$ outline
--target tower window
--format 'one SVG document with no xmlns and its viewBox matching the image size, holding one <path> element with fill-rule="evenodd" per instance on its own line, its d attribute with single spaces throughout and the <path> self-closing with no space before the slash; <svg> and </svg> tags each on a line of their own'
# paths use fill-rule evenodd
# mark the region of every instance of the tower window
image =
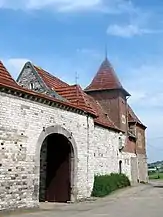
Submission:
<svg viewBox="0 0 163 217">
<path fill-rule="evenodd" d="M 122 115 L 122 123 L 125 124 L 126 124 L 126 119 L 125 115 Z"/>
</svg>

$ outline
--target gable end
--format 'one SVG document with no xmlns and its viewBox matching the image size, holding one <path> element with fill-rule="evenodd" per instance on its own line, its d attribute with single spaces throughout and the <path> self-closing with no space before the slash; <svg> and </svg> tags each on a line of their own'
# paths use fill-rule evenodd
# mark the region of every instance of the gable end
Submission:
<svg viewBox="0 0 163 217">
<path fill-rule="evenodd" d="M 27 62 L 24 66 L 20 74 L 17 79 L 17 83 L 21 86 L 26 88 L 37 92 L 46 94 L 54 97 L 63 101 L 67 101 L 66 100 L 54 91 L 47 87 L 43 80 L 39 75 L 37 71 L 31 63 L 32 62 Z"/>
</svg>

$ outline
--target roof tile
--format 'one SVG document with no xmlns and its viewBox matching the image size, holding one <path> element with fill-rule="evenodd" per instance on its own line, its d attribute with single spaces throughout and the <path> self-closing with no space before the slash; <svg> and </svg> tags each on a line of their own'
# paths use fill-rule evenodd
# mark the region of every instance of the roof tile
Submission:
<svg viewBox="0 0 163 217">
<path fill-rule="evenodd" d="M 96 116 L 94 120 L 96 124 L 98 124 L 104 127 L 111 128 L 117 130 L 119 130 L 111 120 L 106 114 L 106 113 L 102 108 L 100 104 L 92 97 L 84 92 L 81 88 L 81 87 L 77 85 L 72 85 L 74 86 L 69 86 L 56 89 L 56 92 L 74 104 L 79 106 L 83 108 L 86 111 L 88 111 Z"/>
<path fill-rule="evenodd" d="M 0 86 L 2 86 L 18 91 L 38 97 L 39 97 L 56 102 L 75 108 L 80 109 L 94 115 L 95 117 L 95 123 L 96 123 L 105 127 L 111 128 L 114 129 L 119 130 L 111 120 L 106 114 L 106 113 L 102 108 L 100 104 L 93 98 L 85 93 L 84 92 L 81 88 L 80 86 L 76 85 L 70 86 L 64 82 L 57 78 L 51 75 L 47 72 L 35 66 L 35 68 L 44 81 L 48 86 L 49 88 L 53 89 L 58 92 L 61 96 L 65 97 L 69 102 L 64 102 L 47 95 L 35 92 L 31 90 L 29 90 L 18 85 L 11 76 L 10 74 L 4 66 L 2 62 L 0 60 Z M 136 121 L 144 126 L 137 117 L 134 113 L 130 107 L 129 108 L 129 121 L 137 120 Z"/>
<path fill-rule="evenodd" d="M 10 74 L 5 67 L 1 61 L 0 62 L 0 82 L 1 84 L 10 85 L 16 87 L 20 86 L 14 81 L 14 80 L 11 76 Z"/>
<path fill-rule="evenodd" d="M 44 82 L 51 90 L 62 87 L 69 86 L 68 84 L 62 81 L 58 78 L 52 75 L 46 71 L 41 68 L 37 66 L 33 65 L 34 69 L 38 72 L 39 76 L 43 79 Z"/>
<path fill-rule="evenodd" d="M 74 104 L 74 103 L 62 101 L 60 100 L 45 94 L 39 93 L 25 88 L 17 84 L 11 76 L 10 74 L 4 66 L 2 62 L 0 60 L 0 86 L 3 87 L 9 88 L 9 89 L 20 92 L 24 94 L 28 94 L 33 96 L 52 101 L 52 102 L 56 102 L 69 107 L 77 109 L 84 111 L 83 107 Z"/>
<path fill-rule="evenodd" d="M 86 92 L 90 91 L 105 90 L 107 90 L 120 89 L 124 91 L 126 95 L 130 95 L 123 87 L 118 78 L 111 64 L 108 60 L 107 57 L 102 63 L 97 73 L 91 83 L 88 87 L 87 86 L 85 90 Z"/>
<path fill-rule="evenodd" d="M 84 92 L 79 85 L 71 85 L 73 86 L 68 86 L 57 88 L 55 90 L 57 93 L 68 100 L 72 103 L 76 105 L 81 107 L 82 108 L 86 111 L 94 115 L 96 115 L 96 113 L 94 109 L 90 103 L 89 98 L 88 100 L 88 95 L 85 93 Z"/>
<path fill-rule="evenodd" d="M 107 57 L 102 63 L 97 73 L 91 83 L 86 89 L 87 90 L 94 90 L 109 89 L 122 88 L 122 86 L 112 66 L 108 60 Z"/>
</svg>

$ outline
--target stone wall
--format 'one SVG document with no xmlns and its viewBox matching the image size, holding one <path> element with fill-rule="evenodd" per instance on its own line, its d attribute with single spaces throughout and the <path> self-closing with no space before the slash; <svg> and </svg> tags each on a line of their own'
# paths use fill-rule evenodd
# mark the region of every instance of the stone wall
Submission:
<svg viewBox="0 0 163 217">
<path fill-rule="evenodd" d="M 148 171 L 147 160 L 147 156 L 144 154 L 138 154 L 138 176 L 139 182 L 148 182 Z"/>
<path fill-rule="evenodd" d="M 40 149 L 36 146 L 42 146 L 38 143 L 40 134 L 43 134 L 43 127 L 45 130 L 50 126 L 60 125 L 64 129 L 71 133 L 76 145 L 76 156 L 75 156 L 77 164 L 75 165 L 76 169 L 76 182 L 73 190 L 76 197 L 81 198 L 90 196 L 93 185 L 94 173 L 94 146 L 93 137 L 94 123 L 92 118 L 85 115 L 75 113 L 46 105 L 3 93 L 0 93 L 0 105 L 1 109 L 0 116 L 0 149 L 1 147 L 0 156 L 0 210 L 7 209 L 11 209 L 25 207 L 34 207 L 38 206 L 39 184 L 39 169 L 37 168 L 39 160 L 38 158 L 39 154 L 35 152 Z"/>
<path fill-rule="evenodd" d="M 136 152 L 139 154 L 146 155 L 146 146 L 145 135 L 145 131 L 142 127 L 138 126 L 136 126 L 136 130 L 137 144 Z"/>
<path fill-rule="evenodd" d="M 131 182 L 132 183 L 134 181 L 132 175 L 132 171 L 136 169 L 133 167 L 132 166 L 132 162 L 131 164 L 132 159 L 135 159 L 136 161 L 136 155 L 133 153 L 126 152 L 122 152 L 120 155 L 120 159 L 122 159 L 122 172 L 127 175 Z M 136 170 L 135 172 L 137 172 L 137 167 Z"/>
<path fill-rule="evenodd" d="M 39 185 L 44 183 L 44 181 L 39 182 L 40 172 L 40 152 L 43 142 L 50 131 L 48 130 L 60 125 L 61 133 L 67 132 L 67 135 L 72 135 L 70 142 L 72 143 L 75 150 L 74 161 L 74 173 L 73 194 L 75 199 L 90 197 L 93 188 L 94 174 L 108 174 L 114 172 L 119 172 L 119 161 L 122 161 L 122 172 L 126 174 L 131 181 L 132 177 L 132 164 L 131 159 L 136 157 L 136 154 L 119 151 L 119 133 L 114 131 L 103 128 L 99 126 L 94 126 L 93 119 L 85 114 L 85 115 L 80 114 L 55 107 L 51 107 L 47 105 L 3 93 L 0 93 L 0 105 L 1 109 L 0 114 L 0 195 L 0 210 L 30 207 L 30 208 L 39 206 Z M 46 167 L 45 156 L 41 156 L 41 171 L 43 174 Z M 145 162 L 144 164 L 140 164 L 141 174 L 145 171 Z M 122 137 L 123 143 L 125 140 L 125 134 Z M 46 155 L 46 151 L 42 153 Z M 140 161 L 142 160 L 140 156 Z"/>
<path fill-rule="evenodd" d="M 113 173 L 119 173 L 119 162 L 122 161 L 122 173 L 126 174 L 129 178 L 130 180 L 132 179 L 131 174 L 131 157 L 136 157 L 136 155 L 132 153 L 122 152 L 124 151 L 119 151 L 119 136 L 120 136 L 118 132 L 117 133 L 113 131 L 97 126 L 95 126 L 94 134 L 95 152 L 94 154 L 95 158 L 95 174 L 97 175 L 101 175 Z M 125 142 L 125 135 L 122 136 L 123 142 Z"/>
</svg>

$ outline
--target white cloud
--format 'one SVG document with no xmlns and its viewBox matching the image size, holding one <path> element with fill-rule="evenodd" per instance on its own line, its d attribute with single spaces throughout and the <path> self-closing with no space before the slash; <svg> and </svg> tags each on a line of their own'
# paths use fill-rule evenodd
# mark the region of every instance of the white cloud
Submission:
<svg viewBox="0 0 163 217">
<path fill-rule="evenodd" d="M 18 9 L 27 10 L 38 10 L 42 9 L 47 8 L 61 12 L 76 11 L 93 10 L 108 13 L 120 13 L 125 12 L 130 13 L 134 11 L 135 9 L 132 4 L 131 1 L 121 0 L 41 0 L 13 0 L 0 0 L 0 8 Z"/>
<path fill-rule="evenodd" d="M 43 0 L 45 1 L 37 0 L 0 0 L 0 6 L 1 8 L 20 9 L 32 9 L 36 10 L 46 8 L 48 7 L 52 9 L 56 9 L 60 11 L 74 10 L 77 9 L 86 9 L 93 8 L 98 6 L 98 7 L 103 4 L 103 0 Z"/>
<path fill-rule="evenodd" d="M 132 95 L 131 100 L 131 102 L 135 104 L 139 103 L 139 106 L 145 108 L 149 108 L 163 107 L 163 88 L 162 90 L 163 82 L 163 78 L 162 74 L 163 70 L 163 64 L 161 63 L 155 63 L 157 64 L 146 65 L 142 65 L 136 69 L 132 69 L 127 73 L 131 76 L 128 76 L 129 79 L 125 82 L 125 86 L 127 86 Z"/>
<path fill-rule="evenodd" d="M 147 65 L 142 65 L 137 68 L 131 69 L 126 72 L 127 77 L 126 78 L 126 82 L 124 82 L 124 87 L 132 94 L 131 98 L 129 98 L 129 102 L 138 116 L 147 127 L 147 140 L 148 156 L 150 161 L 154 161 L 158 159 L 162 159 L 163 150 L 161 153 L 159 150 L 162 146 L 163 142 L 163 112 L 162 114 L 163 108 L 163 69 L 163 63 L 159 60 L 155 62 L 155 57 L 152 57 L 153 60 L 151 64 Z"/>
<path fill-rule="evenodd" d="M 163 30 L 157 30 L 142 28 L 138 25 L 132 24 L 125 25 L 121 25 L 113 24 L 115 25 L 110 25 L 107 30 L 107 34 L 111 35 L 118 36 L 126 38 L 132 37 L 137 35 L 139 36 L 145 34 L 152 34 L 163 33 Z"/>
<path fill-rule="evenodd" d="M 118 37 L 129 38 L 135 36 L 140 36 L 150 34 L 158 34 L 163 33 L 163 31 L 162 27 L 158 28 L 157 27 L 158 25 L 153 25 L 153 20 L 155 20 L 156 19 L 155 14 L 153 14 L 150 10 L 146 10 L 140 7 L 136 7 L 132 2 L 133 1 L 127 1 L 128 3 L 124 4 L 119 4 L 119 8 L 120 6 L 121 5 L 121 12 L 122 10 L 125 14 L 127 19 L 127 22 L 126 23 L 122 23 L 121 21 L 118 23 L 113 23 L 108 26 L 107 30 L 107 34 L 109 35 L 120 36 Z M 157 24 L 160 22 L 158 20 Z"/>
<path fill-rule="evenodd" d="M 80 49 L 77 49 L 77 54 L 81 55 L 79 56 L 83 55 L 84 57 L 85 59 L 85 57 L 92 58 L 95 60 L 100 60 L 101 58 L 101 53 L 94 49 L 84 48 Z"/>
<path fill-rule="evenodd" d="M 77 9 L 82 9 L 93 8 L 102 4 L 102 0 L 89 0 L 85 1 L 81 0 L 76 1 L 72 0 L 48 0 L 44 1 L 36 0 L 30 0 L 28 5 L 26 6 L 29 8 L 34 9 L 38 9 L 43 8 L 49 6 L 57 7 L 59 11 L 65 11 Z"/>
<path fill-rule="evenodd" d="M 14 79 L 18 79 L 17 78 L 22 68 L 27 61 L 29 61 L 28 59 L 22 58 L 12 58 L 10 59 L 2 59 L 2 61 L 7 69 L 10 73 Z"/>
</svg>

